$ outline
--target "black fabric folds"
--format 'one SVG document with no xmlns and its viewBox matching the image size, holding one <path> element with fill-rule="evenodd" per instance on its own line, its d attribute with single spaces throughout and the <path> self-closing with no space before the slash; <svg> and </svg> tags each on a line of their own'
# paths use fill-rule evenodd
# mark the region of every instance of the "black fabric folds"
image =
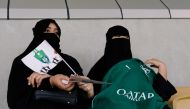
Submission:
<svg viewBox="0 0 190 109">
<path fill-rule="evenodd" d="M 132 54 L 131 50 L 130 41 L 129 39 L 121 38 L 116 38 L 118 39 L 113 39 L 106 43 L 105 51 L 103 56 L 100 59 L 91 69 L 88 75 L 89 78 L 97 80 L 102 81 L 103 78 L 107 72 L 112 66 L 121 61 L 126 59 L 130 59 L 132 58 Z M 94 84 L 94 89 L 95 95 L 100 91 L 101 85 L 98 85 Z"/>
<path fill-rule="evenodd" d="M 127 59 L 133 58 L 132 57 L 132 55 L 130 41 L 130 36 L 128 31 L 125 27 L 118 25 L 117 25 L 108 29 L 107 33 L 106 34 L 106 45 L 104 54 L 96 63 L 91 69 L 88 74 L 88 76 L 89 78 L 97 80 L 102 81 L 103 78 L 107 72 L 112 66 L 120 61 Z M 94 91 L 95 95 L 100 92 L 101 85 L 98 85 L 94 84 Z M 124 36 L 127 38 L 121 38 L 111 39 L 115 36 L 120 37 L 120 36 Z"/>
<path fill-rule="evenodd" d="M 57 36 L 56 34 L 52 33 L 42 33 L 44 34 L 40 34 L 40 36 L 38 36 L 34 37 L 32 41 L 24 52 L 23 55 L 25 55 L 29 53 L 33 50 L 41 43 L 45 40 L 57 51 L 55 52 L 61 53 L 60 45 L 59 44 L 60 40 Z"/>
<path fill-rule="evenodd" d="M 119 39 L 114 39 L 106 43 L 106 45 L 105 52 L 103 57 L 106 59 L 104 59 L 105 61 L 106 71 L 107 71 L 115 64 L 123 60 L 127 59 L 131 59 L 132 57 L 131 47 L 130 44 L 130 40 L 122 38 L 117 38 Z"/>
<path fill-rule="evenodd" d="M 49 25 L 51 23 L 55 24 L 58 30 L 59 31 L 55 34 L 58 34 L 59 38 L 61 35 L 61 30 L 59 26 L 56 22 L 55 20 L 51 19 L 42 19 L 44 20 L 40 20 L 40 21 L 36 23 L 35 28 L 34 26 L 33 31 L 34 37 L 36 37 L 44 33 Z"/>
</svg>

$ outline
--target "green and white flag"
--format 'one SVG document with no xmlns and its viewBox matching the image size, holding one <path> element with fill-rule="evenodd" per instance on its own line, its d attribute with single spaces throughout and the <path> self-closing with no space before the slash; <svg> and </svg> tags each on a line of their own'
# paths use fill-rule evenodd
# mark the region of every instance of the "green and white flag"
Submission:
<svg viewBox="0 0 190 109">
<path fill-rule="evenodd" d="M 22 57 L 22 62 L 28 67 L 34 71 L 40 73 L 46 73 L 50 70 L 54 68 L 59 62 L 63 60 L 62 58 L 54 49 L 45 39 L 41 44 L 40 44 L 32 51 L 23 58 Z"/>
</svg>

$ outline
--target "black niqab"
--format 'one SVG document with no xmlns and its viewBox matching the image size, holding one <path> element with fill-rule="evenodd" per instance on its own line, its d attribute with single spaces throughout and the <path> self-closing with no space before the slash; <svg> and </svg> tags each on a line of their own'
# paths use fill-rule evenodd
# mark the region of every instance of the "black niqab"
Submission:
<svg viewBox="0 0 190 109">
<path fill-rule="evenodd" d="M 52 33 L 42 33 L 44 34 L 40 34 L 40 36 L 36 37 L 34 37 L 32 41 L 24 52 L 23 54 L 25 55 L 31 52 L 32 51 L 40 44 L 45 40 L 54 48 L 57 53 L 61 53 L 60 44 L 59 45 L 60 40 L 57 36 L 56 34 Z"/>
<path fill-rule="evenodd" d="M 105 52 L 103 57 L 105 62 L 105 71 L 107 71 L 115 64 L 123 60 L 127 59 L 131 59 L 132 57 L 130 42 L 130 40 L 128 39 L 119 38 L 117 39 L 113 39 L 109 42 L 106 45 Z"/>
<path fill-rule="evenodd" d="M 118 63 L 118 62 L 123 60 L 132 58 L 131 48 L 130 41 L 130 36 L 128 30 L 124 27 L 119 25 L 115 25 L 117 26 L 114 26 L 108 29 L 108 30 L 106 34 L 106 40 L 107 40 L 105 49 L 104 56 L 103 55 L 105 65 L 104 66 L 105 74 L 114 64 Z M 125 39 L 126 38 L 121 38 L 111 39 L 115 36 L 119 37 L 123 36 L 127 38 Z"/>
<path fill-rule="evenodd" d="M 59 26 L 56 22 L 55 20 L 51 19 L 45 19 L 38 21 L 33 29 L 33 33 L 34 37 L 32 41 L 24 52 L 23 55 L 25 55 L 29 53 L 33 50 L 41 43 L 45 40 L 57 51 L 55 52 L 61 53 L 60 45 L 59 44 L 60 40 L 61 30 Z M 50 23 L 56 24 L 55 25 L 57 28 L 58 32 L 56 33 L 45 33 Z"/>
<path fill-rule="evenodd" d="M 122 26 L 116 25 L 118 26 L 111 27 L 106 34 L 106 40 L 107 40 L 104 54 L 98 61 L 91 69 L 88 75 L 89 78 L 97 80 L 102 81 L 105 75 L 112 66 L 119 62 L 127 59 L 131 59 L 132 57 L 131 47 L 130 42 L 130 37 L 127 29 Z M 100 92 L 101 85 L 94 85 L 94 89 L 95 95 Z M 126 36 L 126 38 L 120 38 L 112 39 L 113 36 L 117 36 L 118 37 L 122 36 Z"/>
</svg>

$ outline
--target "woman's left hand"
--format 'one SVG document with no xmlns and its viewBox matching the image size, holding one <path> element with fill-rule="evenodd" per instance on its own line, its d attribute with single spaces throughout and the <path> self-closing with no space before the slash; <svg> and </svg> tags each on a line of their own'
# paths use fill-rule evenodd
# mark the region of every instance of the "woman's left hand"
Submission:
<svg viewBox="0 0 190 109">
<path fill-rule="evenodd" d="M 165 63 L 157 59 L 153 58 L 151 59 L 149 59 L 144 63 L 149 64 L 150 64 L 154 67 L 158 68 L 158 71 L 166 81 L 167 79 L 167 68 Z"/>
<path fill-rule="evenodd" d="M 92 83 L 91 83 L 77 82 L 77 83 L 79 87 L 80 88 L 85 91 L 87 92 L 89 98 L 93 97 L 94 95 L 94 88 Z M 84 76 L 80 76 L 80 78 L 89 79 L 88 77 Z"/>
<path fill-rule="evenodd" d="M 32 85 L 33 89 L 35 87 L 39 87 L 41 84 L 42 80 L 51 76 L 52 75 L 46 74 L 42 74 L 35 72 L 33 72 L 28 78 L 27 76 L 28 84 L 28 85 Z"/>
</svg>

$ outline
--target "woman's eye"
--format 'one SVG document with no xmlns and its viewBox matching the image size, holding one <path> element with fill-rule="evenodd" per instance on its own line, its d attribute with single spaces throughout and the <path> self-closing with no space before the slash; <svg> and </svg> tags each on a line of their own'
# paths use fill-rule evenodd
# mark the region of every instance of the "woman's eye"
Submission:
<svg viewBox="0 0 190 109">
<path fill-rule="evenodd" d="M 47 32 L 51 32 L 48 30 L 44 31 Z"/>
</svg>

